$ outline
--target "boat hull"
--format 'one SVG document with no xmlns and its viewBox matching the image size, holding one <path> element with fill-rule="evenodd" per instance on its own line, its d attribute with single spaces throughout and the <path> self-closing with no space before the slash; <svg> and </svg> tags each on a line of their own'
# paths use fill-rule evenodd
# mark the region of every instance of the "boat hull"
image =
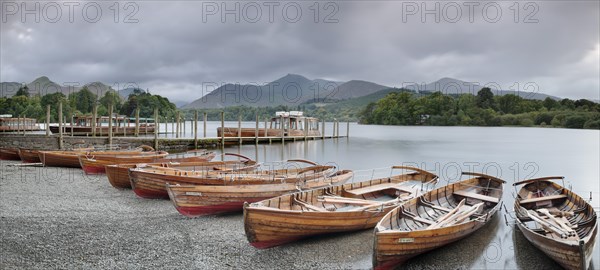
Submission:
<svg viewBox="0 0 600 270">
<path fill-rule="evenodd" d="M 87 136 L 92 134 L 93 128 L 86 126 L 63 126 L 63 134 L 69 134 L 73 133 L 74 136 Z M 135 127 L 112 127 L 112 136 L 121 136 L 134 135 L 135 131 Z M 143 126 L 139 128 L 139 134 L 154 134 L 154 126 L 148 126 L 147 129 Z M 104 126 L 102 127 L 96 127 L 96 135 L 108 135 L 109 128 Z M 50 126 L 50 131 L 54 134 L 59 134 L 59 126 Z"/>
<path fill-rule="evenodd" d="M 244 137 L 281 137 L 283 133 L 286 136 L 291 136 L 296 137 L 305 135 L 305 132 L 302 130 L 289 130 L 283 131 L 280 129 L 272 129 L 258 128 L 258 136 L 255 128 L 243 128 L 239 129 L 236 127 L 225 127 L 223 136 L 226 137 Z M 306 133 L 306 136 L 320 136 L 320 132 L 317 130 L 311 130 Z M 222 136 L 222 130 L 219 126 L 217 129 L 217 136 L 220 137 Z"/>
<path fill-rule="evenodd" d="M 150 163 L 145 165 L 154 166 L 167 166 L 173 168 L 188 168 L 199 171 L 210 170 L 235 171 L 243 171 L 252 170 L 256 168 L 258 164 L 252 162 L 248 164 L 240 162 L 234 162 L 230 161 L 224 162 L 216 161 L 218 162 L 203 161 L 195 162 L 184 158 L 179 161 L 170 160 L 167 162 Z M 128 169 L 135 168 L 139 164 L 117 164 L 105 166 L 105 170 L 110 184 L 115 188 L 128 189 L 132 188 Z M 179 162 L 177 163 L 172 163 L 170 162 Z"/>
<path fill-rule="evenodd" d="M 19 149 L 18 153 L 21 160 L 26 163 L 37 163 L 41 162 L 39 156 L 39 152 L 38 150 L 20 149 Z"/>
<path fill-rule="evenodd" d="M 407 200 L 421 194 L 422 190 L 418 186 L 426 185 L 426 189 L 437 182 L 438 177 L 434 174 L 424 171 L 416 173 L 412 171 L 408 173 L 367 181 L 322 188 L 285 195 L 253 204 L 245 204 L 244 209 L 244 226 L 248 242 L 258 248 L 268 248 L 315 235 L 354 231 L 372 228 L 390 211 Z M 322 199 L 327 198 L 343 200 L 358 200 L 360 204 L 350 204 L 346 202 L 330 202 L 326 204 Z M 364 209 L 365 204 L 377 204 L 383 203 L 372 210 Z M 314 210 L 302 204 L 307 202 Z M 401 200 L 397 200 L 400 194 L 404 194 Z M 383 204 L 385 200 L 392 203 Z"/>
<path fill-rule="evenodd" d="M 117 156 L 113 157 L 109 156 L 100 156 L 92 158 L 88 158 L 84 156 L 79 156 L 80 164 L 82 168 L 86 174 L 105 174 L 105 166 L 110 165 L 128 163 L 146 163 L 155 162 L 163 158 L 169 154 L 166 152 L 158 152 L 156 153 L 140 153 L 139 155 L 131 156 Z"/>
<path fill-rule="evenodd" d="M 598 231 L 597 216 L 592 206 L 584 199 L 570 190 L 548 180 L 553 179 L 563 179 L 563 177 L 544 177 L 540 178 L 525 180 L 514 184 L 516 185 L 525 184 L 519 191 L 514 207 L 517 215 L 517 226 L 529 242 L 566 269 L 588 269 L 591 261 Z M 532 230 L 537 226 L 539 221 L 532 221 L 532 213 L 540 213 L 540 209 L 554 209 L 572 214 L 563 218 L 567 220 L 569 225 L 574 225 L 573 229 L 575 234 L 562 237 L 552 231 L 543 232 Z M 528 211 L 528 215 L 523 210 Z"/>
<path fill-rule="evenodd" d="M 416 256 L 441 247 L 469 236 L 487 224 L 500 208 L 503 191 L 504 180 L 478 173 L 462 173 L 476 176 L 476 177 L 458 182 L 430 191 L 419 197 L 411 200 L 389 212 L 376 226 L 374 233 L 373 256 L 373 269 L 390 269 Z"/>
<path fill-rule="evenodd" d="M 167 185 L 168 195 L 178 211 L 181 209 L 185 210 L 183 214 L 190 217 L 230 212 L 243 210 L 243 202 L 255 202 L 269 198 L 275 197 L 302 189 L 312 189 L 330 185 L 342 184 L 353 176 L 353 172 L 344 170 L 346 171 L 341 171 L 330 177 L 316 179 L 303 182 L 301 186 L 295 183 L 263 184 L 231 185 L 188 185 L 184 186 L 176 185 Z"/>
<path fill-rule="evenodd" d="M 474 221 L 447 228 L 442 228 L 435 230 L 395 233 L 385 233 L 379 232 L 376 228 L 375 233 L 374 247 L 376 246 L 373 256 L 373 261 L 378 263 L 374 267 L 374 269 L 392 269 L 397 265 L 405 263 L 408 260 L 418 255 L 441 247 L 466 237 L 483 227 L 485 223 Z"/>
<path fill-rule="evenodd" d="M 0 149 L 0 160 L 21 160 L 21 159 L 18 153 L 18 149 L 14 148 L 2 148 L 4 149 Z"/>
<path fill-rule="evenodd" d="M 175 185 L 175 184 L 192 185 L 222 186 L 227 187 L 239 186 L 244 187 L 256 184 L 270 184 L 274 182 L 278 183 L 282 182 L 293 183 L 297 181 L 310 180 L 310 179 L 326 177 L 334 172 L 333 167 L 317 173 L 307 175 L 303 175 L 298 178 L 291 177 L 280 179 L 271 174 L 262 175 L 257 173 L 223 174 L 215 175 L 205 171 L 196 176 L 194 172 L 181 171 L 178 175 L 157 173 L 151 171 L 137 170 L 129 170 L 129 176 L 132 189 L 138 194 L 144 194 L 143 198 L 152 198 L 157 199 L 164 198 L 168 198 L 166 184 Z M 278 195 L 262 196 L 260 198 L 268 198 L 280 195 L 283 193 L 276 194 Z M 315 166 L 319 168 L 324 166 Z M 245 200 L 241 199 L 242 203 Z"/>
</svg>

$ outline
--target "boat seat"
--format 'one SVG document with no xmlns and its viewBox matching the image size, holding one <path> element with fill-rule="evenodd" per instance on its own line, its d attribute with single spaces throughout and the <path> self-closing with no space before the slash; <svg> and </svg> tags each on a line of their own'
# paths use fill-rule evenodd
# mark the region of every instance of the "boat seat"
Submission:
<svg viewBox="0 0 600 270">
<path fill-rule="evenodd" d="M 460 191 L 455 191 L 454 194 L 460 196 L 464 197 L 469 198 L 475 199 L 487 202 L 495 203 L 499 203 L 500 199 L 498 198 L 485 195 L 479 194 L 472 192 L 465 191 L 463 190 L 458 190 Z"/>
<path fill-rule="evenodd" d="M 559 194 L 557 195 L 545 196 L 522 200 L 519 202 L 522 204 L 537 202 L 540 202 L 550 200 L 566 198 L 567 196 L 563 194 Z"/>
<path fill-rule="evenodd" d="M 321 207 L 315 206 L 297 198 L 294 198 L 293 200 L 295 204 L 297 204 L 306 209 L 319 212 L 327 212 L 327 209 Z"/>
<path fill-rule="evenodd" d="M 413 190 L 408 189 L 397 183 L 384 183 L 366 187 L 353 189 L 349 190 L 345 190 L 345 193 L 346 192 L 353 195 L 362 195 L 368 193 L 380 191 L 388 189 L 394 189 L 399 190 L 403 192 L 409 193 L 413 193 Z"/>
</svg>

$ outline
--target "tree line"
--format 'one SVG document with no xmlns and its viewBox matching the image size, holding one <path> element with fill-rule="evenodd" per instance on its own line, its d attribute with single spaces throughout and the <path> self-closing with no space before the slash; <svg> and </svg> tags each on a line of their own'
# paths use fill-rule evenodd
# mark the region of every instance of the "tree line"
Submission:
<svg viewBox="0 0 600 270">
<path fill-rule="evenodd" d="M 448 95 L 437 92 L 421 95 L 408 91 L 394 92 L 375 102 L 370 103 L 359 113 L 359 122 L 365 124 L 398 125 L 462 126 L 546 126 L 572 128 L 600 129 L 600 104 L 584 99 L 575 100 L 563 99 L 559 101 L 549 98 L 542 100 L 530 100 L 511 94 L 495 96 L 489 88 L 483 88 L 475 95 L 470 94 Z"/>
<path fill-rule="evenodd" d="M 152 95 L 139 89 L 135 89 L 126 100 L 122 99 L 118 92 L 111 89 L 105 92 L 104 96 L 99 97 L 88 89 L 87 87 L 83 87 L 80 91 L 66 95 L 60 92 L 43 95 L 30 95 L 29 90 L 26 86 L 19 88 L 15 95 L 11 97 L 4 97 L 0 98 L 0 114 L 12 114 L 13 117 L 24 116 L 37 119 L 40 122 L 45 122 L 47 104 L 51 107 L 50 117 L 52 122 L 58 122 L 58 104 L 62 102 L 63 114 L 69 120 L 71 115 L 79 116 L 88 115 L 92 115 L 93 108 L 97 105 L 97 116 L 108 116 L 110 104 L 113 106 L 113 112 L 132 117 L 135 116 L 136 108 L 140 108 L 140 117 L 145 118 L 154 118 L 154 109 L 158 107 L 160 116 L 170 118 L 176 115 L 177 110 L 176 105 L 172 103 L 166 98 L 159 95 Z"/>
</svg>

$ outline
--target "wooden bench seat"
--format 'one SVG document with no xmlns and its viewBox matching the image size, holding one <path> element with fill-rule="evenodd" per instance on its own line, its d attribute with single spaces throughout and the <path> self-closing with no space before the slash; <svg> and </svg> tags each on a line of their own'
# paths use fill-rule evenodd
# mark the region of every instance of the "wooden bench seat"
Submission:
<svg viewBox="0 0 600 270">
<path fill-rule="evenodd" d="M 328 210 L 326 209 L 321 207 L 315 206 L 299 199 L 298 198 L 294 198 L 293 201 L 295 204 L 299 205 L 304 208 L 310 210 L 320 212 L 325 212 Z"/>
<path fill-rule="evenodd" d="M 521 200 L 520 203 L 523 204 L 536 202 L 540 202 L 550 200 L 566 198 L 567 196 L 563 194 L 558 194 L 556 195 L 546 196 L 533 198 L 529 199 Z"/>
<path fill-rule="evenodd" d="M 498 198 L 485 195 L 479 194 L 473 192 L 463 191 L 465 190 L 460 190 L 453 193 L 456 195 L 458 195 L 463 197 L 475 199 L 487 202 L 495 203 L 499 203 L 500 199 Z"/>
<path fill-rule="evenodd" d="M 349 190 L 345 190 L 345 193 L 346 192 L 353 195 L 362 195 L 368 193 L 380 191 L 388 189 L 394 189 L 399 190 L 403 192 L 409 193 L 413 193 L 413 190 L 411 190 L 402 186 L 401 184 L 397 183 L 382 183 L 384 184 L 379 184 L 371 186 L 353 189 Z"/>
</svg>

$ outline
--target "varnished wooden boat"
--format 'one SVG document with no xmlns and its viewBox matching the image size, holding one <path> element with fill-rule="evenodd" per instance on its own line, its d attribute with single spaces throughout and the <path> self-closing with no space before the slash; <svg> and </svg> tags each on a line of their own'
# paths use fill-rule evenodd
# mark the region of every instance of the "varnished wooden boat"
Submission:
<svg viewBox="0 0 600 270">
<path fill-rule="evenodd" d="M 353 172 L 349 170 L 338 171 L 330 176 L 305 181 L 291 182 L 282 182 L 275 184 L 243 184 L 221 185 L 175 185 L 167 184 L 167 189 L 169 196 L 175 207 L 180 213 L 186 216 L 191 217 L 241 211 L 245 202 L 251 203 L 279 196 L 288 193 L 300 190 L 306 190 L 328 186 L 342 184 L 353 176 Z"/>
<path fill-rule="evenodd" d="M 17 148 L 0 148 L 0 160 L 20 160 L 20 159 Z"/>
<path fill-rule="evenodd" d="M 243 171 L 254 170 L 259 165 L 256 161 L 249 159 L 245 159 L 237 161 L 203 161 L 199 162 L 195 161 L 190 161 L 183 158 L 178 161 L 163 162 L 143 164 L 121 164 L 109 165 L 105 167 L 106 173 L 110 184 L 116 188 L 131 188 L 131 184 L 129 176 L 129 169 L 138 167 L 155 166 L 160 166 L 184 170 L 203 171 L 213 170 L 222 171 Z"/>
<path fill-rule="evenodd" d="M 375 228 L 374 236 L 373 267 L 377 269 L 388 269 L 401 264 L 415 256 L 440 247 L 468 236 L 486 224 L 500 208 L 503 191 L 503 185 L 505 181 L 491 176 L 475 173 L 462 173 L 475 176 L 475 177 L 435 189 L 409 201 L 391 211 L 382 218 Z"/>
<path fill-rule="evenodd" d="M 434 186 L 438 179 L 436 175 L 416 168 L 401 166 L 395 166 L 391 169 L 408 169 L 411 173 L 399 174 L 384 178 L 367 181 L 327 187 L 284 195 L 255 203 L 244 205 L 244 226 L 247 238 L 251 245 L 258 248 L 267 248 L 287 243 L 305 237 L 322 234 L 352 231 L 373 228 L 385 214 L 404 202 L 421 194 L 422 190 Z"/>
<path fill-rule="evenodd" d="M 29 149 L 19 148 L 18 150 L 18 154 L 21 160 L 22 161 L 26 163 L 38 163 L 40 162 L 39 155 L 39 150 L 35 150 Z"/>
<path fill-rule="evenodd" d="M 592 256 L 598 230 L 596 213 L 590 204 L 572 191 L 552 181 L 565 179 L 563 177 L 545 177 L 521 181 L 513 184 L 515 186 L 523 185 L 519 191 L 514 206 L 517 217 L 516 224 L 525 237 L 535 246 L 566 269 L 588 269 Z"/>
<path fill-rule="evenodd" d="M 129 175 L 132 189 L 139 197 L 151 199 L 169 199 L 165 184 L 224 185 L 236 185 L 267 184 L 287 182 L 290 183 L 318 178 L 327 177 L 335 172 L 335 167 L 331 166 L 326 166 L 315 165 L 304 168 L 295 167 L 288 169 L 245 171 L 190 171 L 161 167 L 150 167 L 134 168 L 129 170 Z M 301 160 L 289 160 L 292 162 Z"/>
<path fill-rule="evenodd" d="M 123 156 L 106 156 L 90 157 L 87 155 L 80 155 L 79 158 L 81 166 L 86 174 L 105 174 L 105 166 L 109 165 L 120 164 L 158 163 L 181 162 L 204 162 L 212 159 L 217 155 L 213 152 L 205 152 L 199 155 L 181 158 L 174 157 L 170 158 L 166 156 L 170 153 L 163 151 L 152 153 L 140 153 L 139 155 Z"/>
<path fill-rule="evenodd" d="M 79 155 L 86 155 L 90 157 L 95 156 L 95 157 L 102 156 L 132 155 L 136 155 L 142 153 L 142 149 L 135 149 L 137 150 L 121 151 L 39 151 L 39 157 L 44 166 L 49 167 L 66 167 L 81 168 L 81 165 L 79 161 Z"/>
</svg>

